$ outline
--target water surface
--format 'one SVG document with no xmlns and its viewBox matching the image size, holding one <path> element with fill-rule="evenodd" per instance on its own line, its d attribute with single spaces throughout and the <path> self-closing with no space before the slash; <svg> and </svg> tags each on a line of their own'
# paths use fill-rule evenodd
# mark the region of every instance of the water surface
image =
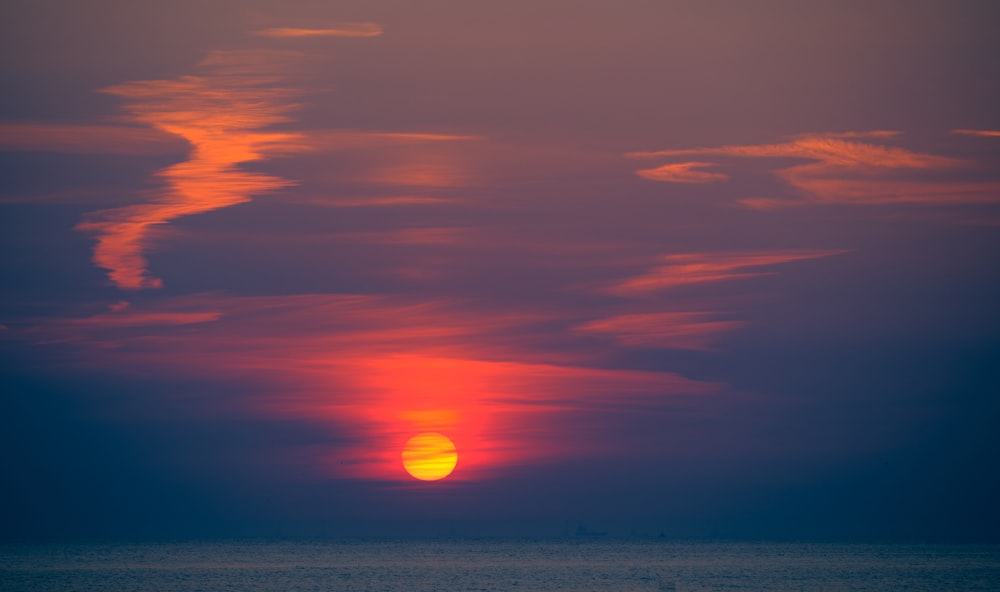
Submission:
<svg viewBox="0 0 1000 592">
<path fill-rule="evenodd" d="M 84 591 L 231 591 L 278 592 L 322 590 L 339 591 L 597 591 L 674 591 L 813 590 L 836 591 L 883 590 L 937 591 L 950 590 L 1000 590 L 1000 546 L 664 542 L 656 540 L 530 540 L 508 539 L 436 540 L 385 540 L 314 542 L 262 542 L 33 545 L 0 547 L 0 590 L 13 592 Z"/>
</svg>

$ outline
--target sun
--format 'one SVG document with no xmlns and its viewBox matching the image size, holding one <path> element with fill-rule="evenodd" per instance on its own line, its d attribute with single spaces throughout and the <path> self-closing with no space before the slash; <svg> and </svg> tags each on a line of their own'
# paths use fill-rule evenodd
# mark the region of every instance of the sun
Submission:
<svg viewBox="0 0 1000 592">
<path fill-rule="evenodd" d="M 457 464 L 458 456 L 455 444 L 447 437 L 437 432 L 428 432 L 415 435 L 406 442 L 402 452 L 402 462 L 404 467 L 409 474 L 417 479 L 427 481 L 434 481 L 442 479 L 451 474 Z"/>
</svg>

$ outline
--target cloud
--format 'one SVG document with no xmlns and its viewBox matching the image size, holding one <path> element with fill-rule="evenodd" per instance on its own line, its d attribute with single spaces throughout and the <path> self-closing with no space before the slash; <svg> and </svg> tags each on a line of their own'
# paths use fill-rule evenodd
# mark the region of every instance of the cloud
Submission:
<svg viewBox="0 0 1000 592">
<path fill-rule="evenodd" d="M 304 132 L 304 136 L 312 147 L 319 150 L 347 150 L 401 146 L 438 142 L 455 142 L 483 140 L 482 136 L 474 135 L 421 132 L 394 132 L 346 129 L 320 130 Z"/>
<path fill-rule="evenodd" d="M 181 138 L 192 146 L 188 159 L 157 172 L 160 187 L 149 193 L 146 202 L 91 213 L 76 227 L 97 237 L 93 263 L 108 271 L 109 279 L 119 288 L 135 290 L 161 287 L 162 281 L 148 275 L 146 256 L 154 230 L 180 217 L 213 211 L 249 201 L 252 195 L 277 190 L 291 185 L 291 181 L 268 175 L 242 170 L 239 165 L 306 148 L 301 135 L 289 132 L 266 131 L 269 126 L 289 121 L 288 113 L 296 106 L 292 101 L 297 93 L 285 86 L 284 73 L 298 54 L 276 52 L 232 51 L 211 53 L 201 64 L 202 75 L 169 80 L 132 82 L 108 88 L 105 92 L 125 99 L 124 108 L 133 120 L 160 132 Z"/>
<path fill-rule="evenodd" d="M 378 207 L 424 205 L 435 205 L 457 203 L 457 199 L 428 196 L 372 196 L 369 197 L 326 199 L 298 199 L 296 203 L 307 203 L 312 205 L 328 207 Z"/>
<path fill-rule="evenodd" d="M 104 328 L 121 327 L 147 327 L 159 325 L 187 325 L 217 321 L 221 317 L 221 313 L 208 311 L 190 312 L 164 312 L 124 313 L 115 311 L 113 312 L 75 320 L 70 323 L 78 326 L 87 325 L 96 325 Z"/>
<path fill-rule="evenodd" d="M 712 350 L 722 335 L 745 326 L 745 322 L 730 320 L 718 320 L 718 314 L 706 312 L 661 312 L 620 315 L 592 321 L 576 326 L 573 330 L 579 333 L 611 336 L 624 346 L 707 351 Z"/>
<path fill-rule="evenodd" d="M 669 156 L 710 155 L 752 157 L 780 157 L 809 159 L 826 166 L 853 167 L 873 169 L 934 169 L 949 168 L 961 165 L 962 161 L 945 157 L 912 152 L 903 148 L 891 147 L 841 139 L 842 134 L 832 135 L 814 134 L 799 137 L 787 143 L 758 145 L 734 145 L 711 148 L 702 148 L 629 153 L 629 157 L 644 158 Z M 856 133 L 855 137 L 870 137 Z"/>
<path fill-rule="evenodd" d="M 815 195 L 824 196 L 822 203 L 836 203 L 873 205 L 903 203 L 933 205 L 966 204 L 986 204 L 1000 202 L 1000 182 L 926 182 L 868 179 L 845 179 L 796 176 L 790 182 Z M 804 204 L 809 202 L 770 198 L 746 198 L 739 200 L 741 204 L 757 209 L 764 210 Z"/>
<path fill-rule="evenodd" d="M 31 123 L 2 123 L 0 127 L 0 150 L 19 151 L 38 151 L 62 153 L 140 155 L 171 154 L 185 152 L 190 147 L 183 139 L 161 130 L 117 125 L 86 125 Z"/>
<path fill-rule="evenodd" d="M 1000 137 L 1000 130 L 985 130 L 963 129 L 956 129 L 951 131 L 953 134 L 986 137 Z"/>
<path fill-rule="evenodd" d="M 864 138 L 877 139 L 894 138 L 902 135 L 902 132 L 897 130 L 870 130 L 868 131 L 825 132 L 821 133 L 809 133 L 796 135 L 799 138 L 815 138 L 819 137 L 828 138 L 853 139 L 860 139 Z"/>
<path fill-rule="evenodd" d="M 728 179 L 728 175 L 721 173 L 714 173 L 695 170 L 696 169 L 717 166 L 712 163 L 700 162 L 683 162 L 663 165 L 652 169 L 642 169 L 636 172 L 639 176 L 649 180 L 679 183 L 704 183 L 724 180 Z"/>
<path fill-rule="evenodd" d="M 959 159 L 859 141 L 859 139 L 891 139 L 898 133 L 889 131 L 802 135 L 784 143 L 757 145 L 733 145 L 716 147 L 638 152 L 629 153 L 628 157 L 645 159 L 702 156 L 753 158 L 784 158 L 801 159 L 809 162 L 776 169 L 773 174 L 798 191 L 795 196 L 787 198 L 743 198 L 740 203 L 756 209 L 770 209 L 780 207 L 813 204 L 849 204 L 870 205 L 900 203 L 914 203 L 940 205 L 963 203 L 994 203 L 1000 200 L 1000 183 L 992 181 L 968 181 L 955 179 L 956 173 L 969 170 L 973 163 Z M 677 163 L 638 171 L 639 176 L 653 180 L 678 182 L 684 177 L 674 178 L 671 172 L 676 169 L 683 174 L 691 163 Z M 667 171 L 662 175 L 650 174 L 660 170 Z M 714 163 L 698 163 L 698 166 L 709 166 Z M 721 176 L 704 180 L 722 180 Z"/>
<path fill-rule="evenodd" d="M 183 302 L 154 306 L 134 307 L 131 302 L 119 301 L 108 306 L 107 311 L 81 317 L 57 318 L 47 319 L 24 330 L 24 334 L 39 344 L 54 343 L 76 343 L 88 348 L 103 349 L 112 349 L 120 347 L 131 340 L 138 340 L 156 334 L 163 335 L 172 328 L 215 322 L 223 318 L 220 310 L 209 310 Z"/>
<path fill-rule="evenodd" d="M 328 26 L 320 28 L 288 27 L 276 27 L 258 30 L 253 32 L 254 35 L 273 38 L 304 38 L 327 37 L 348 37 L 352 38 L 365 37 L 375 37 L 384 34 L 381 26 L 375 23 L 367 22 L 354 22 L 352 23 L 332 23 Z"/>
<path fill-rule="evenodd" d="M 398 162 L 375 168 L 365 180 L 370 183 L 408 187 L 438 188 L 457 187 L 470 184 L 472 181 L 468 170 L 458 158 L 448 154 L 418 154 L 414 153 Z"/>
<path fill-rule="evenodd" d="M 176 402 L 175 412 L 300 419 L 325 423 L 344 443 L 296 453 L 309 455 L 314 469 L 329 477 L 351 477 L 393 482 L 407 479 L 398 466 L 398 453 L 405 439 L 417 432 L 435 430 L 447 433 L 459 446 L 463 467 L 454 479 L 477 479 L 512 466 L 548 459 L 596 454 L 594 419 L 663 406 L 670 399 L 680 406 L 686 397 L 716 394 L 723 385 L 689 379 L 674 373 L 602 368 L 591 357 L 564 350 L 552 353 L 545 347 L 551 315 L 521 311 L 487 311 L 458 300 L 331 294 L 255 297 L 202 294 L 166 299 L 82 318 L 48 322 L 31 330 L 36 341 L 76 341 L 90 368 L 125 368 L 155 375 L 223 381 L 232 385 L 199 405 L 188 399 Z M 614 449 L 613 443 L 601 442 L 602 454 Z"/>
<path fill-rule="evenodd" d="M 619 282 L 605 289 L 609 293 L 625 297 L 643 296 L 659 291 L 687 285 L 753 277 L 770 273 L 766 271 L 748 271 L 754 269 L 802 260 L 819 258 L 840 254 L 846 252 L 841 250 L 784 250 L 776 251 L 721 252 L 707 253 L 691 253 L 666 255 L 661 258 L 662 264 L 656 266 L 644 273 Z"/>
<path fill-rule="evenodd" d="M 438 245 L 464 243 L 470 236 L 470 229 L 457 227 L 414 227 L 394 230 L 346 233 L 340 233 L 330 238 L 355 243 L 368 243 L 382 245 L 392 244 L 397 245 Z"/>
</svg>

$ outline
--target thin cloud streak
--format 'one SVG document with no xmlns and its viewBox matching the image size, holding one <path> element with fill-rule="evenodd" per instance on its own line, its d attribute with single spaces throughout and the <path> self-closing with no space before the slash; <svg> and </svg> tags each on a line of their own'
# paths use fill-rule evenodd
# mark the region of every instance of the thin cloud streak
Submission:
<svg viewBox="0 0 1000 592">
<path fill-rule="evenodd" d="M 0 150 L 17 151 L 34 151 L 82 154 L 150 155 L 183 153 L 191 146 L 181 138 L 158 129 L 112 125 L 87 125 L 32 123 L 0 123 Z"/>
<path fill-rule="evenodd" d="M 732 145 L 719 147 L 639 152 L 634 152 L 627 155 L 636 158 L 649 158 L 665 156 L 710 155 L 756 157 L 779 157 L 811 159 L 827 165 L 881 168 L 939 169 L 960 166 L 962 161 L 955 159 L 933 155 L 917 153 L 904 149 L 841 139 L 841 134 L 830 136 L 822 134 L 801 136 L 787 143 L 756 145 Z M 850 137 L 867 137 L 862 134 Z"/>
<path fill-rule="evenodd" d="M 903 135 L 901 131 L 897 130 L 869 130 L 867 131 L 826 132 L 818 133 L 809 133 L 799 134 L 794 137 L 807 139 L 821 137 L 824 138 L 847 139 L 883 139 L 899 137 Z"/>
<path fill-rule="evenodd" d="M 355 38 L 360 37 L 376 37 L 384 34 L 381 26 L 375 23 L 367 22 L 355 22 L 353 23 L 333 23 L 327 27 L 319 28 L 293 27 L 275 27 L 254 31 L 253 34 L 258 36 L 283 39 L 292 38 L 339 37 Z"/>
<path fill-rule="evenodd" d="M 826 257 L 847 252 L 842 250 L 788 250 L 784 251 L 758 251 L 672 254 L 661 257 L 662 264 L 654 267 L 645 273 L 627 279 L 606 288 L 605 292 L 624 297 L 641 297 L 660 291 L 687 285 L 753 277 L 773 273 L 768 271 L 748 271 L 756 268 L 772 266 L 796 261 Z"/>
<path fill-rule="evenodd" d="M 956 129 L 951 131 L 953 134 L 974 136 L 987 137 L 1000 137 L 1000 130 L 987 130 L 965 129 Z"/>
<path fill-rule="evenodd" d="M 804 159 L 811 162 L 776 169 L 773 174 L 798 191 L 796 196 L 787 198 L 743 198 L 739 203 L 752 208 L 763 209 L 814 204 L 846 204 L 869 205 L 904 203 L 943 205 L 963 203 L 994 203 L 1000 201 L 1000 183 L 989 181 L 954 181 L 946 177 L 958 171 L 969 169 L 974 164 L 960 159 L 916 152 L 902 148 L 862 142 L 857 139 L 890 139 L 899 134 L 891 131 L 801 135 L 786 143 L 757 145 L 732 145 L 718 147 L 637 152 L 629 153 L 628 157 L 644 159 L 670 157 L 709 156 L 752 158 L 785 158 Z M 676 163 L 638 171 L 639 175 L 647 179 L 669 182 L 692 182 L 684 174 L 691 163 Z M 698 166 L 710 166 L 718 163 L 699 163 Z M 675 166 L 681 174 L 671 174 Z M 723 180 L 718 177 L 704 180 Z M 919 181 L 912 178 L 919 173 Z"/>
<path fill-rule="evenodd" d="M 723 335 L 746 326 L 744 321 L 718 320 L 718 314 L 707 312 L 660 312 L 619 315 L 585 323 L 574 327 L 574 331 L 579 333 L 610 336 L 616 339 L 622 346 L 705 351 L 713 351 Z"/>
<path fill-rule="evenodd" d="M 351 129 L 335 129 L 303 132 L 310 146 L 317 150 L 349 150 L 419 144 L 431 142 L 446 142 L 483 140 L 482 136 L 475 135 L 422 132 L 398 132 L 374 131 Z"/>
<path fill-rule="evenodd" d="M 438 245 L 466 243 L 473 237 L 472 229 L 459 227 L 415 227 L 395 230 L 348 233 L 340 233 L 332 236 L 332 240 L 356 243 L 365 243 L 383 245 L 391 244 L 400 245 Z"/>
<path fill-rule="evenodd" d="M 346 208 L 363 207 L 380 207 L 426 205 L 436 205 L 458 203 L 457 199 L 426 196 L 374 196 L 351 199 L 338 198 L 332 199 L 299 199 L 295 202 L 326 207 L 342 207 Z"/>
<path fill-rule="evenodd" d="M 695 170 L 717 166 L 713 163 L 701 162 L 683 162 L 663 165 L 652 169 L 641 169 L 635 173 L 639 176 L 648 180 L 678 183 L 706 183 L 725 180 L 729 178 L 727 174 Z"/>
</svg>

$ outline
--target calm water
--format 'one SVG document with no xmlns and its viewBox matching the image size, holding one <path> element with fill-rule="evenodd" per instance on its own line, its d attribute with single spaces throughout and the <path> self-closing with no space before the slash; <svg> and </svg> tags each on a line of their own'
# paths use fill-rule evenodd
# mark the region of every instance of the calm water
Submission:
<svg viewBox="0 0 1000 592">
<path fill-rule="evenodd" d="M 950 590 L 1000 590 L 1000 546 L 693 543 L 569 539 L 559 541 L 487 540 L 408 541 L 400 540 L 305 543 L 208 543 L 0 547 L 0 591 L 54 591 L 330 591 L 604 591 L 863 590 L 945 591 Z"/>
</svg>

